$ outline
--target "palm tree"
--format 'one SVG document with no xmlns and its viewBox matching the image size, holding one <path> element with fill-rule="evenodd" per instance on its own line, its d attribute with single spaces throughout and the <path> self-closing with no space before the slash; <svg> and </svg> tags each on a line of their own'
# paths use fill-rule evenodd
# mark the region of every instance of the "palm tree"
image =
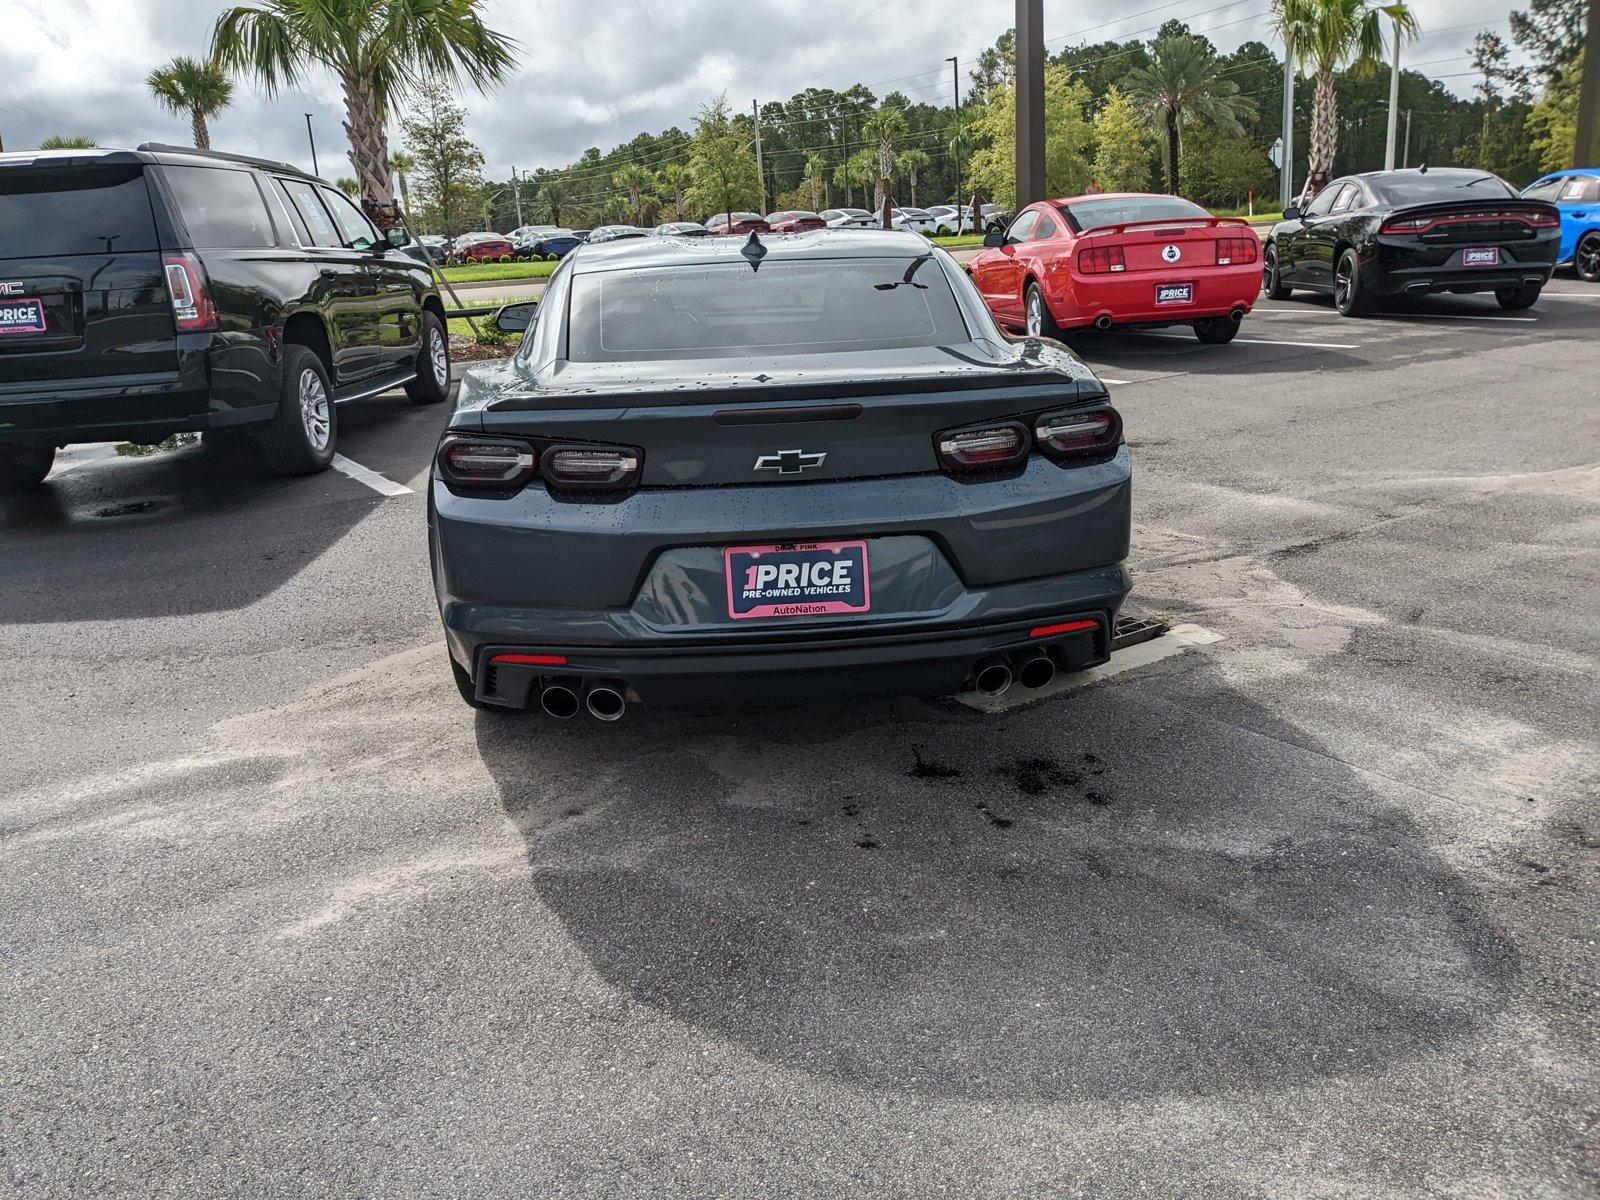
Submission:
<svg viewBox="0 0 1600 1200">
<path fill-rule="evenodd" d="M 93 138 L 83 135 L 52 135 L 41 142 L 38 148 L 42 150 L 97 148 L 98 144 Z"/>
<path fill-rule="evenodd" d="M 806 157 L 801 182 L 809 186 L 813 211 L 820 211 L 825 207 L 827 182 L 827 166 L 822 154 L 810 153 Z"/>
<path fill-rule="evenodd" d="M 335 181 L 338 188 L 347 195 L 356 198 L 359 194 L 359 186 L 358 181 L 351 177 L 347 176 L 341 176 Z"/>
<path fill-rule="evenodd" d="M 1244 132 L 1238 117 L 1254 112 L 1253 102 L 1238 95 L 1238 85 L 1220 76 L 1216 58 L 1207 44 L 1186 35 L 1170 34 L 1156 40 L 1149 66 L 1132 69 L 1126 76 L 1127 90 L 1158 132 L 1165 136 L 1169 191 L 1176 196 L 1180 189 L 1180 128 L 1196 120 L 1204 120 L 1240 137 Z"/>
<path fill-rule="evenodd" d="M 410 209 L 409 202 L 408 175 L 415 170 L 415 160 L 411 155 L 403 151 L 395 151 L 389 159 L 398 187 L 401 211 L 409 217 Z"/>
<path fill-rule="evenodd" d="M 197 149 L 210 150 L 210 139 L 207 121 L 231 103 L 233 85 L 221 69 L 212 63 L 185 56 L 178 56 L 151 73 L 146 80 L 147 86 L 161 105 L 173 113 L 191 117 L 193 142 Z"/>
<path fill-rule="evenodd" d="M 671 204 L 674 220 L 685 220 L 685 195 L 692 182 L 692 177 L 688 167 L 679 161 L 665 164 L 656 173 L 658 192 L 661 199 Z"/>
<path fill-rule="evenodd" d="M 343 87 L 350 156 L 365 201 L 386 207 L 392 204 L 386 127 L 397 102 L 427 78 L 467 78 L 482 90 L 505 79 L 514 64 L 514 42 L 484 25 L 480 0 L 259 0 L 225 10 L 216 22 L 212 38 L 212 58 L 221 68 L 254 76 L 270 97 L 286 86 L 295 86 L 317 66 L 331 70 Z"/>
<path fill-rule="evenodd" d="M 1307 188 L 1314 194 L 1331 179 L 1337 148 L 1338 120 L 1337 96 L 1334 87 L 1336 71 L 1353 65 L 1359 74 L 1369 75 L 1379 68 L 1385 55 L 1384 18 L 1392 22 L 1396 39 L 1415 39 L 1420 27 L 1406 3 L 1373 4 L 1371 0 L 1273 0 L 1275 25 L 1299 68 L 1315 78 Z"/>
<path fill-rule="evenodd" d="M 877 177 L 878 161 L 876 153 L 870 149 L 862 149 L 853 154 L 835 169 L 833 177 L 834 184 L 845 190 L 847 203 L 853 199 L 853 188 L 857 185 L 862 186 L 864 203 L 868 189 Z"/>
<path fill-rule="evenodd" d="M 932 164 L 932 159 L 924 150 L 914 148 L 900 153 L 897 162 L 898 168 L 905 176 L 909 187 L 911 206 L 916 208 L 917 202 L 916 194 L 918 174 L 927 170 Z"/>
<path fill-rule="evenodd" d="M 903 109 L 886 105 L 881 107 L 868 118 L 862 128 L 866 138 L 875 145 L 877 160 L 877 190 L 875 198 L 875 208 L 880 212 L 889 196 L 891 182 L 895 165 L 894 140 L 904 135 L 908 127 Z"/>
<path fill-rule="evenodd" d="M 645 193 L 653 191 L 657 184 L 654 174 L 639 163 L 626 163 L 613 174 L 613 184 L 627 193 L 633 225 L 643 225 L 643 198 Z"/>
<path fill-rule="evenodd" d="M 566 185 L 557 175 L 543 181 L 540 194 L 550 211 L 552 223 L 560 227 L 562 207 L 567 195 Z"/>
</svg>

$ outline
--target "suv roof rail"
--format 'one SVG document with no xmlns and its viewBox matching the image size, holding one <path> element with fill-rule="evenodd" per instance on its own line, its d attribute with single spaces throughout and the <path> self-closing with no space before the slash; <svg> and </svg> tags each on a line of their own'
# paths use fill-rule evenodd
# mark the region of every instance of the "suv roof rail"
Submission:
<svg viewBox="0 0 1600 1200">
<path fill-rule="evenodd" d="M 137 151 L 151 153 L 169 153 L 227 161 L 314 178 L 302 169 L 287 163 L 250 156 L 211 150 L 204 150 L 189 146 L 180 146 L 146 141 L 137 146 Z"/>
</svg>

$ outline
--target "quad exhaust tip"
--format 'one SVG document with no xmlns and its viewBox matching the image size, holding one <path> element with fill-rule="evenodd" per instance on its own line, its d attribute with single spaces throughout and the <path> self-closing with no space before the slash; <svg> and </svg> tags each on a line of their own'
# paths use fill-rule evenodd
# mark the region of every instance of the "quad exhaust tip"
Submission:
<svg viewBox="0 0 1600 1200">
<path fill-rule="evenodd" d="M 1009 664 L 1003 659 L 996 657 L 983 660 L 975 667 L 974 682 L 975 689 L 981 694 L 988 696 L 999 696 L 1009 689 L 1013 681 L 1013 673 Z"/>
<path fill-rule="evenodd" d="M 540 694 L 540 706 L 546 714 L 559 719 L 569 719 L 576 715 L 580 707 L 578 694 L 572 688 L 563 683 L 554 683 L 544 688 Z"/>
<path fill-rule="evenodd" d="M 600 684 L 589 687 L 585 695 L 585 705 L 589 713 L 598 720 L 609 722 L 620 720 L 626 711 L 626 698 L 620 685 Z"/>
<path fill-rule="evenodd" d="M 1032 689 L 1043 688 L 1053 681 L 1057 672 L 1056 664 L 1048 654 L 1041 652 L 1023 659 L 1016 672 L 1017 681 L 1027 688 Z"/>
</svg>

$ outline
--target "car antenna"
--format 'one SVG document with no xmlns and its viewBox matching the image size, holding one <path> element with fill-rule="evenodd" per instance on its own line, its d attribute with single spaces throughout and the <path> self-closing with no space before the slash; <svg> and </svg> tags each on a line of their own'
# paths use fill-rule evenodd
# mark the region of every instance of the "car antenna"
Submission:
<svg viewBox="0 0 1600 1200">
<path fill-rule="evenodd" d="M 741 249 L 740 253 L 751 263 L 753 271 L 758 270 L 762 259 L 766 256 L 768 250 L 760 240 L 756 231 L 752 230 L 746 243 Z"/>
<path fill-rule="evenodd" d="M 1419 166 L 1419 174 L 1424 174 L 1428 173 L 1428 164 L 1425 162 Z"/>
</svg>

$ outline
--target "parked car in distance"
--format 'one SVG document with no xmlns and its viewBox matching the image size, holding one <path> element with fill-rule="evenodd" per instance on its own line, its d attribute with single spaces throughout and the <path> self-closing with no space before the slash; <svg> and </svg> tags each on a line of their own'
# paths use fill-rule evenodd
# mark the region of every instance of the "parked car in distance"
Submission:
<svg viewBox="0 0 1600 1200">
<path fill-rule="evenodd" d="M 802 210 L 785 210 L 769 214 L 766 220 L 773 233 L 794 233 L 827 228 L 827 224 L 818 213 Z"/>
<path fill-rule="evenodd" d="M 711 215 L 705 222 L 706 230 L 713 235 L 747 235 L 751 233 L 769 233 L 771 229 L 767 221 L 760 214 L 749 212 L 734 212 Z"/>
<path fill-rule="evenodd" d="M 933 234 L 938 224 L 926 209 L 903 208 L 891 208 L 891 221 L 894 228 L 917 233 Z"/>
<path fill-rule="evenodd" d="M 863 209 L 851 208 L 837 208 L 823 211 L 820 215 L 829 228 L 870 228 L 875 229 L 880 227 L 880 221 L 874 214 Z"/>
<path fill-rule="evenodd" d="M 589 233 L 586 241 L 592 243 L 602 243 L 622 239 L 649 236 L 649 231 L 639 227 L 628 225 L 608 225 L 597 227 Z"/>
<path fill-rule="evenodd" d="M 571 230 L 551 229 L 530 239 L 527 244 L 531 257 L 546 261 L 559 260 L 583 243 Z"/>
<path fill-rule="evenodd" d="M 441 235 L 422 234 L 417 236 L 417 241 L 433 262 L 442 263 L 448 257 L 450 246 L 449 240 Z"/>
<path fill-rule="evenodd" d="M 772 238 L 759 256 L 735 238 L 633 240 L 590 247 L 555 274 L 515 358 L 469 371 L 435 458 L 428 510 L 433 577 L 454 676 L 465 702 L 481 708 L 538 708 L 555 717 L 621 718 L 628 704 L 783 704 L 873 694 L 1000 693 L 1015 679 L 1028 688 L 1108 659 L 1116 614 L 1129 588 L 1130 458 L 1103 383 L 1062 346 L 1003 338 L 955 260 L 916 234 L 881 232 Z M 506 307 L 496 322 L 508 333 L 527 329 L 534 308 Z"/>
<path fill-rule="evenodd" d="M 690 221 L 674 221 L 661 224 L 651 230 L 652 235 L 659 236 L 698 237 L 709 236 L 710 232 L 702 223 Z"/>
<path fill-rule="evenodd" d="M 1351 318 L 1368 314 L 1388 299 L 1441 293 L 1493 292 L 1503 310 L 1531 308 L 1554 269 L 1562 237 L 1561 217 L 1554 203 L 1521 198 L 1505 180 L 1477 169 L 1425 168 L 1375 172 L 1337 178 L 1304 207 L 1292 203 L 1265 239 L 1264 292 L 1274 300 L 1287 299 L 1295 288 L 1332 295 L 1338 312 Z"/>
<path fill-rule="evenodd" d="M 1231 341 L 1256 300 L 1262 282 L 1258 238 L 1244 220 L 1215 218 L 1197 205 L 1173 195 L 1100 194 L 1039 202 L 1022 210 L 1003 233 L 986 234 L 985 248 L 967 264 L 975 284 L 998 322 L 1033 336 L 1057 337 L 1066 329 L 1088 327 L 1190 325 L 1201 342 L 1220 344 Z"/>
<path fill-rule="evenodd" d="M 253 445 L 268 468 L 285 475 L 326 469 L 337 451 L 340 403 L 403 386 L 414 403 L 433 404 L 445 400 L 451 379 L 444 309 L 427 266 L 397 249 L 411 239 L 399 226 L 385 238 L 342 191 L 285 163 L 145 143 L 137 149 L 84 149 L 0 154 L 0 489 L 15 490 L 42 483 L 60 446 L 101 440 L 155 444 L 180 431 Z"/>
<path fill-rule="evenodd" d="M 533 239 L 541 234 L 553 231 L 560 227 L 553 225 L 538 225 L 531 224 L 520 226 L 512 230 L 505 236 L 514 243 Z"/>
<path fill-rule="evenodd" d="M 939 236 L 947 236 L 973 233 L 973 227 L 970 206 L 944 205 L 936 205 L 927 210 L 934 223 L 934 233 Z"/>
<path fill-rule="evenodd" d="M 509 239 L 501 235 L 485 232 L 466 233 L 457 238 L 453 247 L 453 256 L 458 260 L 468 262 L 497 262 L 508 263 L 516 260 L 516 248 Z"/>
<path fill-rule="evenodd" d="M 578 239 L 580 243 L 588 241 L 592 233 L 591 229 L 575 229 L 570 231 L 574 237 Z"/>
<path fill-rule="evenodd" d="M 1590 167 L 1557 172 L 1543 177 L 1523 190 L 1521 198 L 1546 201 L 1556 206 L 1561 218 L 1561 238 L 1557 258 L 1557 267 L 1572 267 L 1580 278 L 1591 283 L 1600 282 L 1600 168 Z"/>
</svg>

